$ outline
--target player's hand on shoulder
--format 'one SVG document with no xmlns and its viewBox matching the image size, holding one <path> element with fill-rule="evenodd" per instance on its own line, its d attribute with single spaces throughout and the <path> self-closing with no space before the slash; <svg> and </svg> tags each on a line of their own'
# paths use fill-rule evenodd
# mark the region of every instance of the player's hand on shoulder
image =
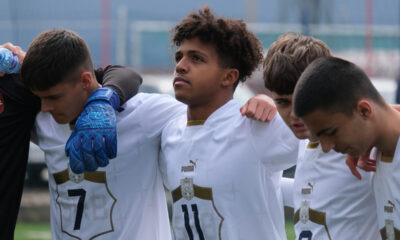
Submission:
<svg viewBox="0 0 400 240">
<path fill-rule="evenodd" d="M 22 50 L 23 49 L 19 46 L 17 46 L 9 42 L 6 43 L 1 45 L 0 46 L 0 47 L 9 49 L 13 54 L 17 56 L 19 60 L 19 63 L 22 65 L 23 62 L 26 54 L 26 52 Z"/>
<path fill-rule="evenodd" d="M 373 148 L 368 151 L 364 154 L 359 157 L 352 157 L 348 155 L 346 157 L 346 163 L 348 166 L 351 172 L 354 176 L 360 180 L 362 179 L 361 175 L 357 169 L 358 168 L 362 169 L 365 171 L 376 171 L 376 149 Z"/>
<path fill-rule="evenodd" d="M 94 91 L 86 102 L 85 107 L 81 114 L 76 121 L 74 129 L 66 145 L 65 152 L 70 158 L 70 166 L 73 172 L 77 173 L 81 173 L 84 171 L 95 171 L 99 167 L 106 167 L 109 163 L 109 159 L 115 158 L 117 153 L 116 110 L 120 109 L 120 101 L 117 93 L 111 89 L 105 88 L 101 88 Z"/>
<path fill-rule="evenodd" d="M 248 100 L 246 104 L 242 106 L 240 110 L 242 115 L 260 121 L 264 122 L 268 122 L 272 120 L 275 116 L 277 112 L 277 109 L 273 99 L 264 94 L 259 94 L 255 96 Z"/>
<path fill-rule="evenodd" d="M 400 104 L 392 104 L 391 107 L 395 109 L 395 110 L 400 112 Z"/>
<path fill-rule="evenodd" d="M 24 59 L 26 54 L 26 52 L 22 50 L 22 48 L 13 44 L 9 42 L 3 44 L 2 45 L 1 43 L 0 48 L 5 48 L 11 51 L 12 53 L 18 57 L 20 64 L 22 65 Z M 2 72 L 0 72 L 0 77 L 4 77 L 2 76 L 6 75 Z"/>
</svg>

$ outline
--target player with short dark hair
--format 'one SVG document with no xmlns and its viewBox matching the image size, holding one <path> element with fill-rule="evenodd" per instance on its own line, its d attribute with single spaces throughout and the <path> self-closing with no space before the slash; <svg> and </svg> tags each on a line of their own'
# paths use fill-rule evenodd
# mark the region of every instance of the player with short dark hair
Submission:
<svg viewBox="0 0 400 240">
<path fill-rule="evenodd" d="M 35 96 L 23 86 L 20 74 L 4 75 L 4 73 L 0 73 L 0 168 L 0 192 L 3 197 L 0 200 L 0 212 L 7 217 L 0 220 L 0 239 L 14 239 L 14 231 L 21 199 L 22 192 L 25 176 L 31 132 L 37 114 L 40 110 L 40 99 Z M 96 79 L 105 87 L 111 88 L 119 94 L 121 104 L 125 103 L 132 95 L 136 94 L 141 83 L 142 79 L 136 72 L 128 68 L 117 66 L 109 66 L 105 68 L 100 68 L 95 70 Z M 10 43 L 7 43 L 0 46 L 7 48 L 19 57 L 21 63 L 23 63 L 25 53 L 21 48 Z M 83 129 L 79 132 L 88 137 L 94 136 Z M 105 129 L 96 129 L 99 135 L 104 134 Z M 71 139 L 75 139 L 74 135 Z"/>
<path fill-rule="evenodd" d="M 282 36 L 271 45 L 263 64 L 264 68 L 264 79 L 265 85 L 271 92 L 279 113 L 285 122 L 300 141 L 299 152 L 293 188 L 293 196 L 295 215 L 295 226 L 296 239 L 369 239 L 374 240 L 379 238 L 376 216 L 375 201 L 370 183 L 371 175 L 365 172 L 361 172 L 363 177 L 360 181 L 355 178 L 343 163 L 346 156 L 332 151 L 324 153 L 317 139 L 313 137 L 298 117 L 294 114 L 293 105 L 293 92 L 300 76 L 307 66 L 320 57 L 330 56 L 330 51 L 327 45 L 319 39 L 294 33 L 287 33 Z M 318 91 L 317 87 L 312 90 Z"/>
<path fill-rule="evenodd" d="M 69 81 L 72 83 L 78 79 L 75 75 L 83 68 L 92 74 L 94 74 L 94 70 L 92 61 L 90 57 L 89 49 L 86 43 L 78 36 L 71 31 L 64 30 L 56 31 L 50 30 L 40 34 L 30 45 L 27 55 L 24 60 L 24 64 L 22 67 L 21 72 L 24 85 L 33 90 L 43 90 L 51 88 L 61 82 Z M 50 50 L 57 50 L 57 54 L 51 54 Z M 57 56 L 65 56 L 68 55 L 68 58 L 62 58 Z M 67 38 L 71 40 L 68 41 L 64 40 Z M 42 56 L 49 56 L 45 58 Z"/>
<path fill-rule="evenodd" d="M 398 176 L 400 169 L 399 149 L 400 123 L 400 113 L 386 103 L 375 88 L 363 70 L 354 64 L 342 59 L 331 57 L 325 57 L 314 61 L 302 74 L 294 93 L 294 111 L 304 122 L 312 134 L 320 139 L 322 149 L 326 152 L 332 149 L 338 152 L 345 153 L 353 157 L 358 157 L 369 151 L 374 146 L 382 153 L 377 159 L 376 173 L 373 180 L 373 186 L 375 193 L 379 228 L 383 239 L 398 239 L 400 235 L 400 218 L 399 203 L 400 197 L 398 190 L 400 183 Z"/>
<path fill-rule="evenodd" d="M 367 98 L 378 104 L 382 107 L 386 107 L 385 102 L 363 70 L 354 64 L 342 59 L 332 57 L 328 59 L 322 59 L 314 64 L 306 71 L 302 77 L 308 81 L 301 81 L 298 87 L 299 91 L 297 99 L 298 103 L 296 108 L 296 114 L 301 117 L 307 115 L 315 110 L 320 108 L 332 113 L 339 112 L 344 113 L 349 116 L 353 115 L 354 108 L 360 98 Z M 306 90 L 299 90 L 301 89 L 308 89 Z M 313 93 L 307 95 L 306 93 Z"/>
<path fill-rule="evenodd" d="M 96 171 L 77 173 L 72 172 L 64 150 L 69 143 L 68 138 L 72 132 L 71 126 L 82 111 L 91 119 L 99 119 L 98 112 L 87 109 L 95 99 L 107 99 L 108 95 L 95 95 L 101 89 L 94 76 L 89 55 L 83 55 L 82 60 L 80 51 L 87 47 L 85 41 L 77 34 L 69 30 L 57 29 L 44 32 L 35 39 L 27 52 L 22 69 L 22 75 L 26 84 L 42 101 L 42 110 L 36 118 L 35 129 L 38 145 L 45 153 L 45 157 L 49 172 L 49 187 L 51 203 L 51 223 L 53 239 L 170 239 L 170 233 L 165 195 L 158 168 L 158 157 L 161 129 L 168 119 L 184 109 L 169 96 L 146 94 L 138 94 L 121 106 L 124 110 L 115 112 L 115 118 L 99 118 L 110 126 L 115 122 L 117 126 L 118 153 L 116 159 L 110 162 L 108 166 L 101 166 Z M 46 75 L 57 76 L 53 69 L 62 69 L 65 63 L 67 68 L 59 78 L 47 77 L 45 82 L 32 76 Z M 71 51 L 56 51 L 64 46 Z M 80 116 L 75 123 L 75 129 L 80 120 Z M 42 59 L 39 63 L 33 59 Z"/>
<path fill-rule="evenodd" d="M 163 130 L 160 165 L 165 185 L 172 193 L 172 228 L 175 239 L 286 239 L 282 199 L 279 183 L 283 169 L 290 167 L 295 163 L 298 142 L 278 115 L 268 123 L 260 122 L 241 116 L 239 104 L 232 100 L 237 82 L 244 82 L 258 66 L 262 59 L 262 44 L 252 32 L 248 30 L 245 23 L 241 20 L 230 19 L 216 16 L 206 7 L 185 17 L 173 30 L 172 42 L 177 48 L 175 54 L 174 90 L 176 99 L 187 105 L 187 113 L 171 121 Z"/>
</svg>

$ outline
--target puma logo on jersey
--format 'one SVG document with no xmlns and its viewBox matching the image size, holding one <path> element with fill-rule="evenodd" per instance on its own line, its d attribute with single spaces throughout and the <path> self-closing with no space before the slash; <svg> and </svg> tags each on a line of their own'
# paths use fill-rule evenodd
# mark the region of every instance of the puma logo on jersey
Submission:
<svg viewBox="0 0 400 240">
<path fill-rule="evenodd" d="M 301 193 L 305 195 L 310 194 L 311 194 L 311 188 L 302 188 Z"/>
<path fill-rule="evenodd" d="M 182 166 L 181 171 L 182 172 L 193 172 L 195 167 L 196 167 L 196 162 L 192 160 L 190 160 L 189 163 L 193 165 L 187 166 Z"/>
<path fill-rule="evenodd" d="M 388 204 L 391 206 L 384 206 L 384 212 L 391 213 L 393 213 L 393 210 L 395 206 L 390 200 L 388 200 Z"/>
<path fill-rule="evenodd" d="M 181 168 L 181 172 L 193 172 L 194 170 L 194 166 L 182 166 Z"/>
<path fill-rule="evenodd" d="M 313 189 L 313 186 L 309 181 L 307 185 L 311 188 L 302 188 L 301 193 L 307 195 L 307 194 L 311 194 L 311 193 Z"/>
</svg>

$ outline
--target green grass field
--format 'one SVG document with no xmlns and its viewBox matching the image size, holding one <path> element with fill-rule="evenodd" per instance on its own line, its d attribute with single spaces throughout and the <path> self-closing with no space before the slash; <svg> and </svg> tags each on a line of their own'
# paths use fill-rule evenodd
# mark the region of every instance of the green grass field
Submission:
<svg viewBox="0 0 400 240">
<path fill-rule="evenodd" d="M 50 225 L 51 224 L 45 223 L 18 223 L 15 232 L 15 236 L 14 240 L 51 240 Z M 287 220 L 286 225 L 286 229 L 288 240 L 292 240 L 295 238 L 293 226 L 293 222 Z"/>
<path fill-rule="evenodd" d="M 51 240 L 50 225 L 49 223 L 17 223 L 16 229 L 15 232 L 14 240 Z"/>
</svg>

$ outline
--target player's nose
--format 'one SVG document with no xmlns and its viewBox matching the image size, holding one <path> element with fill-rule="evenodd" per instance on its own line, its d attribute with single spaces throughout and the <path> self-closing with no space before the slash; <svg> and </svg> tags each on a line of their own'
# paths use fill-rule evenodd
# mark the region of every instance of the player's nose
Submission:
<svg viewBox="0 0 400 240">
<path fill-rule="evenodd" d="M 176 72 L 182 74 L 187 72 L 188 70 L 188 64 L 186 62 L 185 58 L 181 58 L 176 64 L 175 68 Z"/>
<path fill-rule="evenodd" d="M 44 112 L 49 112 L 54 108 L 50 105 L 52 104 L 47 103 L 49 102 L 43 99 L 41 99 L 41 111 Z"/>
</svg>

